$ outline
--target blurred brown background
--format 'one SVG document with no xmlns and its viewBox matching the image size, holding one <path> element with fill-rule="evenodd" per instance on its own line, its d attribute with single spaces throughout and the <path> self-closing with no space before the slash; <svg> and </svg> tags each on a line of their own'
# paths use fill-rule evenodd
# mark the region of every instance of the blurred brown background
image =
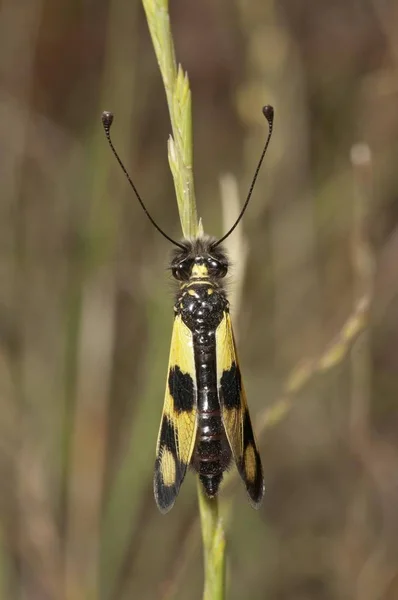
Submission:
<svg viewBox="0 0 398 600">
<path fill-rule="evenodd" d="M 226 489 L 223 499 L 227 510 L 229 600 L 396 600 L 398 596 L 398 303 L 398 200 L 398 4 L 392 0 L 235 0 L 172 0 L 170 8 L 178 59 L 188 71 L 193 94 L 194 156 L 198 209 L 207 232 L 220 236 L 223 226 L 219 179 L 226 171 L 235 176 L 243 203 L 267 131 L 260 107 L 267 102 L 275 107 L 275 133 L 243 227 L 248 250 L 237 319 L 241 360 L 252 414 L 256 419 L 268 490 L 260 512 L 251 510 L 240 482 Z M 0 212 L 0 597 L 8 600 L 198 599 L 202 593 L 202 561 L 194 477 L 189 473 L 173 511 L 165 517 L 158 513 L 151 493 L 154 452 L 163 399 L 172 319 L 173 288 L 166 270 L 169 247 L 147 221 L 105 142 L 100 119 L 102 109 L 115 111 L 114 141 L 155 219 L 170 235 L 181 235 L 166 149 L 170 127 L 163 88 L 140 1 L 3 0 L 0 6 L 1 195 Z M 370 302 L 370 326 L 358 336 L 350 336 L 340 357 L 289 396 L 289 408 L 261 431 L 261 416 L 281 397 L 293 368 L 306 359 L 317 362 L 333 341 L 348 335 L 340 330 L 360 302 Z"/>
</svg>

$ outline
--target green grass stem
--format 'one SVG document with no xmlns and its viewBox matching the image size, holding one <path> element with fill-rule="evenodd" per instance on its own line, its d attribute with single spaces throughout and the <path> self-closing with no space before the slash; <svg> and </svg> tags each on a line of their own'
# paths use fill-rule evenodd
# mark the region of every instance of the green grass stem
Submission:
<svg viewBox="0 0 398 600">
<path fill-rule="evenodd" d="M 193 167 L 191 95 L 188 78 L 180 65 L 177 66 L 168 10 L 168 0 L 143 0 L 143 4 L 158 63 L 165 88 L 172 129 L 168 142 L 168 155 L 170 168 L 173 176 L 181 224 L 184 237 L 196 237 L 198 229 L 198 223 L 194 190 Z"/>
<path fill-rule="evenodd" d="M 202 232 L 202 223 L 198 223 L 195 199 L 192 164 L 192 131 L 191 98 L 188 76 L 176 62 L 174 46 L 171 32 L 167 0 L 142 0 L 157 59 L 165 88 L 172 129 L 172 133 L 168 141 L 168 151 L 169 163 L 174 181 L 181 224 L 184 237 L 194 237 Z M 218 498 L 208 499 L 198 480 L 198 490 L 200 517 L 204 550 L 204 600 L 223 600 L 225 585 L 225 537 L 219 513 Z"/>
</svg>

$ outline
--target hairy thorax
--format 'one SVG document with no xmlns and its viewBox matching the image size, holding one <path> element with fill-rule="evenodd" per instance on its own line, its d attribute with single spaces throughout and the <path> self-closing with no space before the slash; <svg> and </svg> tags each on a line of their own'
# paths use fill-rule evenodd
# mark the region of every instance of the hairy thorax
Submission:
<svg viewBox="0 0 398 600">
<path fill-rule="evenodd" d="M 181 315 L 182 320 L 193 333 L 203 333 L 214 334 L 223 317 L 224 312 L 228 311 L 229 305 L 225 292 L 218 284 L 209 280 L 207 281 L 193 281 L 182 285 L 175 305 L 175 312 Z"/>
</svg>

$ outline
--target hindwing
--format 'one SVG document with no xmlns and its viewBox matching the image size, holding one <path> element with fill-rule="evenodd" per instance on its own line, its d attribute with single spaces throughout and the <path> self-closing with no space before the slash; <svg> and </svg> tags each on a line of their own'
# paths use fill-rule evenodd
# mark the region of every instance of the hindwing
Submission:
<svg viewBox="0 0 398 600">
<path fill-rule="evenodd" d="M 245 393 L 241 377 L 230 315 L 225 311 L 223 318 L 216 332 L 217 380 L 222 419 L 229 444 L 239 473 L 245 484 L 252 506 L 258 509 L 264 493 L 264 484 L 262 466 L 253 431 Z"/>
<path fill-rule="evenodd" d="M 154 492 L 156 501 L 160 511 L 165 513 L 172 508 L 191 459 L 195 443 L 197 426 L 197 389 L 194 354 L 192 333 L 182 320 L 180 315 L 176 315 L 174 322 L 172 336 L 165 396 L 162 418 L 157 443 L 154 479 Z"/>
</svg>

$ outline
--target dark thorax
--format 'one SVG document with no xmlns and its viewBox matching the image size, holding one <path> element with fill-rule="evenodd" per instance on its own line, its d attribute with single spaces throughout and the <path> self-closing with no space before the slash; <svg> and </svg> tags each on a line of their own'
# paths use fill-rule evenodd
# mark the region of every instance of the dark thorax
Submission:
<svg viewBox="0 0 398 600">
<path fill-rule="evenodd" d="M 213 238 L 204 237 L 193 240 L 187 240 L 182 243 L 187 246 L 185 250 L 176 250 L 171 265 L 173 276 L 181 283 L 175 306 L 175 312 L 180 315 L 184 322 L 193 334 L 209 334 L 215 331 L 222 319 L 224 312 L 228 310 L 228 303 L 223 286 L 223 280 L 228 270 L 228 261 L 224 250 L 220 247 L 212 248 L 212 244 L 216 242 Z"/>
</svg>

